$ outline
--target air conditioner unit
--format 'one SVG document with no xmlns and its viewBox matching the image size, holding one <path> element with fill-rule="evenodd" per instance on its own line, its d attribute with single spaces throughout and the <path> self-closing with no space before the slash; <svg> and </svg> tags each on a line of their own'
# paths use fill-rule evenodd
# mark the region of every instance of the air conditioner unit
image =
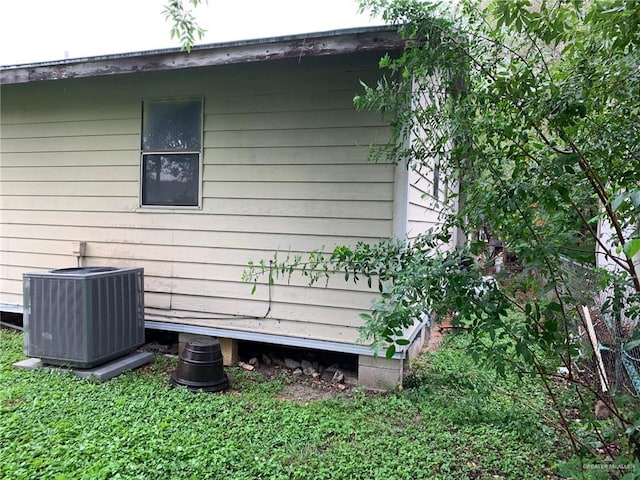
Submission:
<svg viewBox="0 0 640 480">
<path fill-rule="evenodd" d="M 45 363 L 82 368 L 90 368 L 131 352 L 144 343 L 144 277 L 143 268 L 85 267 L 52 270 L 47 272 L 27 273 L 23 274 L 24 308 L 24 351 L 27 356 L 41 358 Z"/>
</svg>

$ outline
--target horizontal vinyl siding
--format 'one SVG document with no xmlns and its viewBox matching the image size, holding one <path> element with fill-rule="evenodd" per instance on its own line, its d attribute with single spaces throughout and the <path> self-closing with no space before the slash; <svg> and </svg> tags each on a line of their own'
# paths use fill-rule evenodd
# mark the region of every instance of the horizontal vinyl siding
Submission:
<svg viewBox="0 0 640 480">
<path fill-rule="evenodd" d="M 386 237 L 390 235 L 388 221 L 383 219 L 363 219 L 293 216 L 284 211 L 279 216 L 223 215 L 209 214 L 204 211 L 180 213 L 159 213 L 145 210 L 144 212 L 102 212 L 76 211 L 33 211 L 7 210 L 2 212 L 2 219 L 6 224 L 45 225 L 51 226 L 58 225 L 119 228 L 153 229 L 192 230 L 269 233 L 274 231 L 283 234 L 329 235 L 338 236 L 366 236 L 374 238 Z"/>
<path fill-rule="evenodd" d="M 263 216 L 281 216 L 360 219 L 373 218 L 390 219 L 392 214 L 389 202 L 379 201 L 304 200 L 268 200 L 262 199 L 258 202 L 254 199 L 237 199 L 213 198 L 206 199 L 203 210 L 210 214 L 222 215 Z M 78 212 L 78 200 L 73 197 L 45 196 L 28 197 L 5 195 L 0 200 L 0 208 L 7 211 L 12 210 L 17 211 L 26 210 L 56 212 Z M 135 211 L 137 207 L 137 198 L 101 196 L 83 198 L 82 207 L 85 212 L 94 212 Z"/>
<path fill-rule="evenodd" d="M 117 135 L 126 135 L 137 130 L 139 123 L 139 118 L 121 118 L 119 119 L 74 121 L 42 122 L 42 123 L 3 125 L 2 131 L 0 137 L 3 141 L 25 139 L 31 142 L 43 138 L 71 138 L 80 136 L 85 137 L 107 137 Z M 2 151 L 11 151 L 8 147 L 6 150 Z"/>
<path fill-rule="evenodd" d="M 131 151 L 110 151 L 102 152 L 90 151 L 91 161 L 90 165 L 86 165 L 88 152 L 83 151 L 79 152 L 36 152 L 32 151 L 22 152 L 8 152 L 5 148 L 4 140 L 2 140 L 2 159 L 3 176 L 1 180 L 6 182 L 5 174 L 12 168 L 28 169 L 32 169 L 40 167 L 57 168 L 63 167 L 78 168 L 85 166 L 97 167 L 128 166 L 138 167 L 139 161 L 137 156 L 132 156 Z M 72 182 L 77 179 L 69 177 L 68 181 Z M 4 132 L 4 126 L 0 132 Z"/>
<path fill-rule="evenodd" d="M 393 166 L 367 163 L 370 145 L 384 141 L 388 131 L 375 113 L 356 113 L 351 104 L 361 79 L 371 82 L 379 74 L 375 55 L 362 60 L 351 57 L 230 66 L 191 72 L 173 72 L 7 86 L 2 88 L 2 112 L 0 172 L 0 303 L 21 303 L 21 275 L 28 271 L 74 266 L 73 246 L 76 241 L 87 241 L 86 265 L 144 266 L 147 315 L 150 319 L 353 343 L 358 335 L 359 313 L 368 308 L 374 295 L 364 286 L 345 283 L 339 278 L 331 279 L 328 289 L 307 287 L 303 277 L 277 283 L 271 290 L 262 282 L 253 296 L 250 285 L 240 280 L 249 260 L 269 259 L 277 249 L 281 258 L 318 249 L 330 250 L 337 244 L 374 241 L 391 235 L 393 208 Z M 199 95 L 205 99 L 202 210 L 139 208 L 140 120 L 141 100 L 148 98 Z M 272 301 L 270 318 L 219 319 L 224 316 L 261 317 L 268 311 L 269 294 Z"/>
<path fill-rule="evenodd" d="M 365 241 L 371 238 L 364 234 L 358 237 L 333 235 L 293 234 L 284 236 L 279 232 L 272 231 L 268 233 L 185 230 L 173 230 L 165 227 L 160 229 L 144 229 L 118 228 L 108 225 L 95 227 L 60 225 L 4 224 L 2 228 L 2 236 L 18 243 L 26 239 L 66 240 L 77 239 L 92 243 L 162 245 L 192 246 L 247 249 L 255 248 L 257 244 L 266 250 L 288 250 L 291 246 L 295 246 L 303 251 L 307 251 L 351 241 Z"/>
<path fill-rule="evenodd" d="M 440 213 L 443 195 L 441 191 L 439 201 L 433 196 L 433 172 L 427 172 L 426 168 L 422 173 L 414 170 L 409 170 L 408 203 L 407 209 L 408 231 L 408 237 L 413 238 L 432 229 L 436 229 L 441 222 Z"/>
<path fill-rule="evenodd" d="M 98 135 L 53 137 L 13 138 L 6 138 L 2 139 L 2 144 L 3 152 L 10 153 L 19 153 L 27 151 L 36 152 L 84 152 L 125 151 L 134 152 L 139 144 L 139 135 L 133 134 L 118 134 L 102 136 Z"/>
</svg>

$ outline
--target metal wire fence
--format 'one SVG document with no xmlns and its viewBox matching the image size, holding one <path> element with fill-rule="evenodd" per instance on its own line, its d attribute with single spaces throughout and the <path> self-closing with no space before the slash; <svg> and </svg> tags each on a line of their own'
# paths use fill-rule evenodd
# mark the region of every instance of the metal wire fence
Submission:
<svg viewBox="0 0 640 480">
<path fill-rule="evenodd" d="M 640 346 L 629 349 L 624 349 L 632 337 L 638 321 L 614 314 L 611 310 L 603 307 L 613 292 L 600 292 L 597 285 L 597 272 L 593 267 L 582 265 L 566 258 L 563 267 L 565 278 L 563 294 L 571 295 L 579 304 L 583 305 L 578 314 L 570 317 L 572 324 L 570 329 L 580 346 L 580 356 L 576 360 L 576 366 L 583 376 L 589 380 L 596 389 L 614 394 L 624 393 L 640 396 Z"/>
</svg>

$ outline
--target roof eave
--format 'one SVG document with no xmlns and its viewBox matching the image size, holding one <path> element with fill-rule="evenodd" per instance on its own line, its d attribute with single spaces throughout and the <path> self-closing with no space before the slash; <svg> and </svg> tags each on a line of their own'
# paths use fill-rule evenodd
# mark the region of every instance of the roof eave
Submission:
<svg viewBox="0 0 640 480">
<path fill-rule="evenodd" d="M 207 67 L 219 65 L 267 61 L 279 59 L 342 54 L 371 51 L 392 51 L 402 48 L 404 43 L 393 26 L 359 28 L 234 42 L 222 43 L 195 47 L 189 53 L 176 49 L 171 49 L 123 54 L 5 67 L 0 68 L 0 84 L 4 85 L 42 81 L 92 77 L 167 70 Z"/>
</svg>

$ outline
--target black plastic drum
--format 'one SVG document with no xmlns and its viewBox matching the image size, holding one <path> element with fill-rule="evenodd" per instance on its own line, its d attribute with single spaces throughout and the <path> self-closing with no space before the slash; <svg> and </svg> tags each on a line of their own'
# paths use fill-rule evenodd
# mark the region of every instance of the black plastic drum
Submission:
<svg viewBox="0 0 640 480">
<path fill-rule="evenodd" d="M 195 339 L 188 342 L 179 357 L 179 362 L 177 368 L 170 376 L 169 383 L 173 386 L 183 386 L 192 391 L 216 392 L 226 390 L 229 386 L 228 378 L 223 369 L 223 358 L 219 341 L 214 339 Z"/>
</svg>

